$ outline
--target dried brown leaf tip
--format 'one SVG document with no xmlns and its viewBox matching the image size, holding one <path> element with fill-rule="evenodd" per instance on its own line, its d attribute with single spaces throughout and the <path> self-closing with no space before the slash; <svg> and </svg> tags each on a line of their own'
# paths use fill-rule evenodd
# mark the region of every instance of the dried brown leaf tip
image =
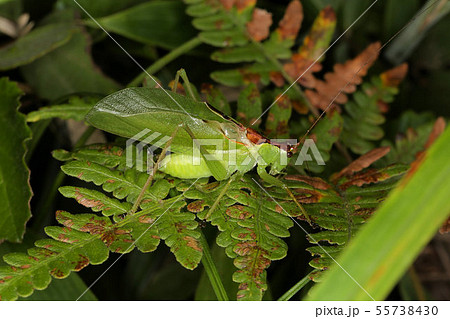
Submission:
<svg viewBox="0 0 450 319">
<path fill-rule="evenodd" d="M 291 39 L 291 40 L 295 39 L 301 26 L 304 17 L 303 13 L 303 9 L 301 4 L 299 0 L 295 0 L 290 2 L 281 21 L 280 22 L 277 31 L 279 35 L 282 40 L 287 39 Z"/>
<path fill-rule="evenodd" d="M 311 29 L 311 30 L 305 38 L 301 47 L 298 52 L 299 57 L 309 61 L 314 61 L 327 49 L 329 45 L 328 38 L 327 34 L 332 35 L 334 31 L 336 23 L 336 15 L 332 7 L 328 6 L 320 11 L 319 16 L 315 20 Z"/>
<path fill-rule="evenodd" d="M 306 90 L 305 93 L 311 104 L 316 107 L 324 110 L 333 99 L 335 99 L 334 103 L 338 104 L 342 104 L 346 103 L 348 99 L 345 93 L 352 93 L 356 90 L 356 86 L 362 82 L 362 77 L 366 75 L 368 70 L 378 57 L 381 46 L 380 42 L 377 42 L 370 45 L 361 53 L 357 57 L 342 64 L 335 64 L 333 72 L 326 73 L 323 80 L 315 80 L 314 90 Z"/>
<path fill-rule="evenodd" d="M 230 10 L 233 6 L 235 2 L 235 0 L 220 0 L 220 2 L 222 5 L 226 10 Z"/>
<path fill-rule="evenodd" d="M 383 83 L 383 85 L 390 87 L 396 87 L 402 82 L 406 75 L 408 71 L 408 65 L 409 64 L 405 63 L 400 65 L 381 74 L 380 77 Z"/>
<path fill-rule="evenodd" d="M 247 31 L 249 36 L 254 40 L 259 42 L 265 39 L 269 36 L 270 31 L 270 27 L 272 23 L 272 14 L 262 9 L 256 8 L 253 12 L 252 20 L 247 23 Z"/>
<path fill-rule="evenodd" d="M 305 38 L 298 52 L 292 55 L 291 62 L 285 64 L 284 69 L 289 76 L 294 79 L 299 78 L 298 83 L 307 88 L 314 88 L 316 84 L 316 79 L 312 74 L 321 70 L 322 66 L 319 62 L 314 63 L 327 48 L 330 40 L 335 28 L 336 22 L 336 17 L 334 11 L 331 7 L 327 7 L 320 11 L 318 18 L 316 18 L 310 31 Z"/>
<path fill-rule="evenodd" d="M 363 169 L 369 167 L 373 163 L 384 156 L 390 151 L 390 147 L 381 147 L 372 150 L 358 158 L 343 169 L 338 173 L 332 176 L 331 179 L 334 183 L 335 182 L 344 176 L 349 176 L 353 174 L 362 170 Z"/>
</svg>

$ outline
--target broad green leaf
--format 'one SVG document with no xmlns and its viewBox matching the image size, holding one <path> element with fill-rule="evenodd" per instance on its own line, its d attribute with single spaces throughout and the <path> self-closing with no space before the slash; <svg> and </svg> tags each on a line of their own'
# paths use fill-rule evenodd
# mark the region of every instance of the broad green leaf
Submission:
<svg viewBox="0 0 450 319">
<path fill-rule="evenodd" d="M 450 2 L 444 0 L 438 1 L 428 0 L 416 14 L 417 18 L 411 22 L 404 31 L 395 38 L 385 52 L 387 59 L 396 64 L 404 61 L 411 55 L 414 50 L 426 36 L 429 29 L 433 26 L 440 20 L 450 13 Z"/>
<path fill-rule="evenodd" d="M 448 128 L 426 153 L 424 159 L 417 164 L 418 168 L 411 170 L 400 183 L 376 213 L 369 223 L 363 227 L 337 261 L 345 271 L 335 265 L 324 275 L 323 283 L 316 286 L 308 296 L 308 300 L 368 300 L 372 298 L 383 301 L 420 252 L 448 216 L 450 211 L 450 202 L 447 197 L 450 192 L 450 164 L 448 160 L 450 156 L 450 129 Z M 366 293 L 359 285 L 366 289 Z"/>
<path fill-rule="evenodd" d="M 57 118 L 64 119 L 73 119 L 77 121 L 83 121 L 86 115 L 93 106 L 98 100 L 98 98 L 85 98 L 85 99 L 75 96 L 71 98 L 66 104 L 54 105 L 40 108 L 38 111 L 30 112 L 27 116 L 27 122 L 35 122 L 47 119 Z"/>
<path fill-rule="evenodd" d="M 80 9 L 79 5 L 84 9 L 92 16 L 96 18 L 105 16 L 125 9 L 131 6 L 146 1 L 144 0 L 122 0 L 118 1 L 104 0 L 98 0 L 94 1 L 88 0 L 77 0 L 78 4 L 71 0 L 57 0 L 57 7 L 68 7 L 73 8 L 78 10 L 85 16 L 86 16 L 84 12 Z"/>
<path fill-rule="evenodd" d="M 37 28 L 9 45 L 1 48 L 0 51 L 0 70 L 6 70 L 15 68 L 19 66 L 27 64 L 41 57 L 68 42 L 69 41 L 74 30 L 74 27 L 68 23 L 59 23 L 57 24 L 52 24 Z"/>
<path fill-rule="evenodd" d="M 116 33 L 139 42 L 154 44 L 166 48 L 173 48 L 179 46 L 187 40 L 195 36 L 195 31 L 190 25 L 190 18 L 184 13 L 185 7 L 181 1 L 162 1 L 151 1 L 135 6 L 131 8 L 97 20 L 107 31 Z M 99 27 L 91 21 L 87 23 L 93 27 Z"/>
<path fill-rule="evenodd" d="M 0 83 L 0 188 L 0 242 L 5 240 L 17 242 L 22 239 L 25 231 L 25 224 L 31 216 L 29 204 L 32 194 L 29 182 L 30 172 L 24 161 L 26 150 L 24 143 L 31 137 L 31 132 L 25 121 L 25 116 L 17 111 L 19 104 L 19 99 L 22 94 L 16 83 L 10 81 L 6 78 L 1 78 Z"/>
<path fill-rule="evenodd" d="M 88 93 L 107 94 L 117 89 L 118 85 L 101 73 L 93 62 L 89 52 L 89 43 L 83 32 L 76 32 L 67 44 L 53 51 L 32 63 L 22 67 L 21 70 L 28 83 L 35 89 L 39 96 L 46 99 L 53 100 L 63 96 L 81 92 Z"/>
<path fill-rule="evenodd" d="M 75 273 L 71 273 L 67 278 L 59 280 L 55 280 L 51 282 L 49 286 L 44 290 L 37 291 L 29 297 L 25 298 L 20 297 L 18 300 L 33 301 L 75 301 L 84 293 L 84 295 L 79 299 L 82 301 L 96 301 L 97 299 L 91 290 L 88 290 L 85 294 L 84 291 L 88 288 L 79 275 Z"/>
</svg>

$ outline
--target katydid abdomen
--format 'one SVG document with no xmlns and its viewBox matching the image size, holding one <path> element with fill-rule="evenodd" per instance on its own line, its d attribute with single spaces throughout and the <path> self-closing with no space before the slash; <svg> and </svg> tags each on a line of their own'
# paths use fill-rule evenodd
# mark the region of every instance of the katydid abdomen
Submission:
<svg viewBox="0 0 450 319">
<path fill-rule="evenodd" d="M 212 162 L 223 167 L 226 172 L 226 176 L 222 179 L 227 179 L 235 172 L 245 173 L 252 169 L 258 163 L 248 150 L 242 149 L 210 152 L 205 156 L 209 156 L 208 164 L 199 151 L 198 155 L 191 153 L 173 153 L 167 156 L 161 163 L 159 170 L 172 176 L 183 179 L 193 179 L 214 176 L 210 168 Z"/>
<path fill-rule="evenodd" d="M 208 177 L 212 176 L 212 173 L 208 166 L 203 158 L 199 157 L 195 157 L 190 154 L 179 154 L 173 153 L 165 158 L 161 163 L 159 170 L 174 177 L 185 179 L 194 179 L 199 178 Z"/>
</svg>

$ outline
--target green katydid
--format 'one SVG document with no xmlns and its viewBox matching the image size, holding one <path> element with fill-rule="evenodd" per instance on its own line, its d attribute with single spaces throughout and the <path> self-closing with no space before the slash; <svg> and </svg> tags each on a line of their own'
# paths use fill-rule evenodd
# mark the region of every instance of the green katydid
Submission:
<svg viewBox="0 0 450 319">
<path fill-rule="evenodd" d="M 144 130 L 150 130 L 166 136 L 172 135 L 174 128 L 181 125 L 184 129 L 180 129 L 171 141 L 171 155 L 166 157 L 161 164 L 160 170 L 172 176 L 184 179 L 191 179 L 211 176 L 218 180 L 228 179 L 235 172 L 242 174 L 246 173 L 256 166 L 258 175 L 265 181 L 273 185 L 283 187 L 299 207 L 309 222 L 309 218 L 306 212 L 283 182 L 273 176 L 282 172 L 297 145 L 282 145 L 272 142 L 254 130 L 221 113 L 207 104 L 164 89 L 140 87 L 142 88 L 127 88 L 107 96 L 95 105 L 86 118 L 89 123 L 100 129 L 123 137 L 132 138 Z M 175 88 L 180 73 L 189 87 L 190 83 L 181 71 L 175 81 Z"/>
</svg>

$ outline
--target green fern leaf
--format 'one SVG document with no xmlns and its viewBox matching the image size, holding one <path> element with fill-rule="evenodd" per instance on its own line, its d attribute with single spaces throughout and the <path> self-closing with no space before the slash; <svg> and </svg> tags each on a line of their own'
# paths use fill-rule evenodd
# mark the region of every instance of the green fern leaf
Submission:
<svg viewBox="0 0 450 319">
<path fill-rule="evenodd" d="M 30 112 L 27 116 L 27 122 L 35 122 L 47 119 L 57 118 L 64 119 L 73 119 L 77 121 L 83 121 L 85 117 L 88 112 L 94 105 L 100 99 L 96 98 L 82 98 L 75 96 L 70 98 L 66 104 L 47 106 L 48 107 L 43 107 L 36 111 Z"/>
<path fill-rule="evenodd" d="M 340 177 L 332 183 L 321 181 L 329 194 L 322 192 L 320 197 L 316 194 L 315 198 L 320 198 L 320 201 L 299 198 L 299 202 L 304 202 L 304 206 L 314 223 L 321 227 L 321 231 L 307 236 L 308 241 L 313 244 L 320 244 L 320 246 L 314 246 L 307 249 L 315 257 L 309 264 L 319 270 L 311 276 L 313 280 L 320 280 L 320 272 L 326 269 L 332 264 L 333 260 L 363 224 L 367 221 L 397 182 L 407 170 L 408 166 L 399 164 L 377 169 L 369 169 Z M 294 186 L 293 191 L 298 191 Z M 288 177 L 291 179 L 296 177 Z"/>
<path fill-rule="evenodd" d="M 344 129 L 342 135 L 342 142 L 352 150 L 355 154 L 362 154 L 366 153 L 375 147 L 373 142 L 381 139 L 385 135 L 380 126 L 385 120 L 383 115 L 387 110 L 387 103 L 391 102 L 398 91 L 397 87 L 405 76 L 407 71 L 407 65 L 403 64 L 395 68 L 382 73 L 379 77 L 375 78 L 369 83 L 364 83 L 361 89 L 353 94 L 353 99 L 346 103 L 344 107 L 347 113 L 343 115 L 344 121 Z"/>
</svg>

